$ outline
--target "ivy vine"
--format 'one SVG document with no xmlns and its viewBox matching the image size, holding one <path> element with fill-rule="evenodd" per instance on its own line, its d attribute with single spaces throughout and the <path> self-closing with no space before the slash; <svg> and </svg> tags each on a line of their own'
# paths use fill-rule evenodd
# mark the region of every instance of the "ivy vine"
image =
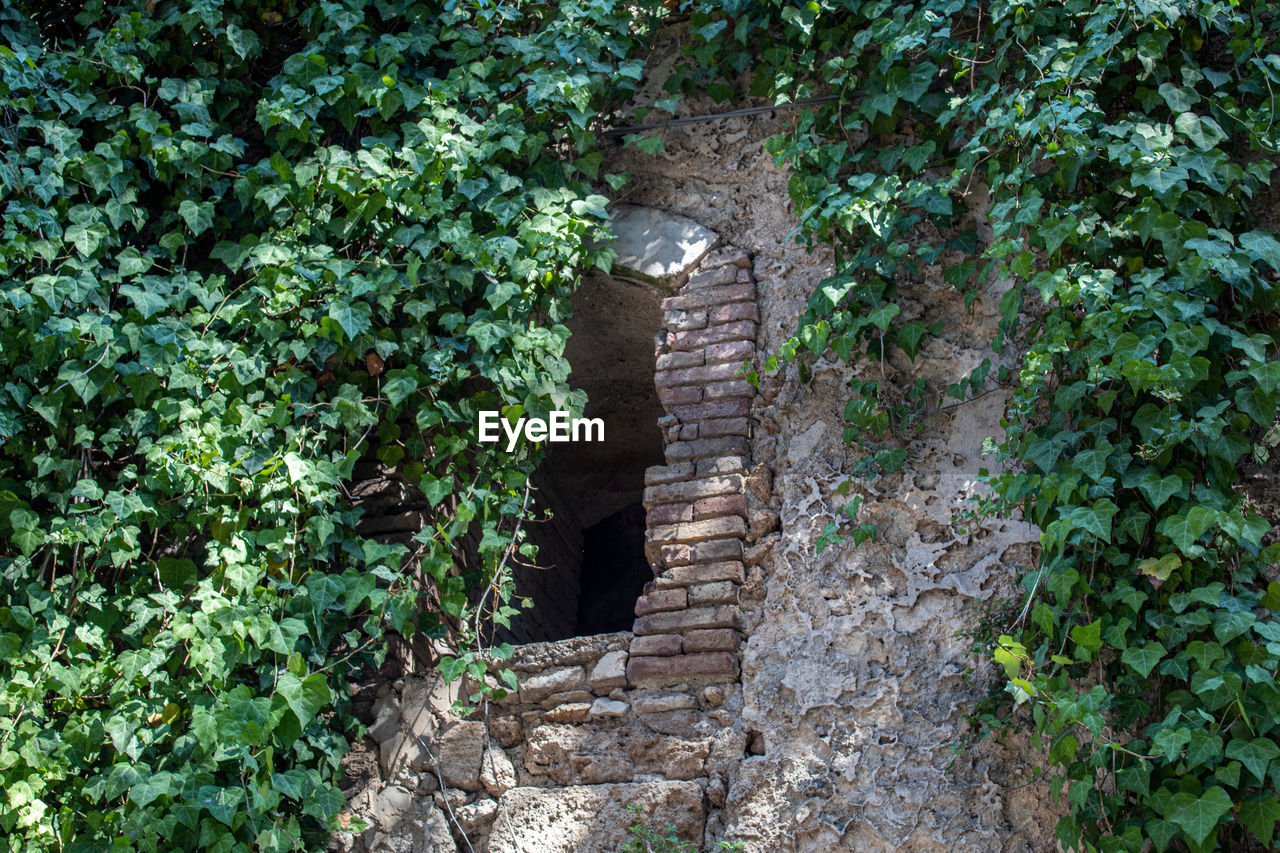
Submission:
<svg viewBox="0 0 1280 853">
<path fill-rule="evenodd" d="M 854 370 L 844 414 L 847 440 L 867 449 L 859 474 L 898 470 L 909 452 L 910 426 L 945 394 L 963 401 L 1002 379 L 1013 384 L 1003 438 L 986 446 L 1003 466 L 973 514 L 1021 515 L 1042 529 L 1040 561 L 1024 577 L 1025 595 L 978 644 L 1003 670 L 1003 687 L 975 717 L 983 731 L 1021 721 L 1035 728 L 1065 812 L 1056 836 L 1067 849 L 1114 851 L 1275 848 L 1280 776 L 1280 586 L 1274 579 L 1280 548 L 1239 487 L 1242 462 L 1269 457 L 1280 407 L 1280 242 L 1262 226 L 1280 134 L 1276 124 L 1280 71 L 1276 4 L 1142 0 L 1102 4 L 1084 1 L 750 2 L 689 3 L 694 43 L 680 85 L 730 97 L 734 80 L 750 75 L 750 94 L 779 100 L 836 95 L 769 144 L 778 163 L 789 168 L 801 240 L 833 248 L 837 273 L 816 289 L 798 327 L 773 364 L 827 355 L 866 369 L 893 347 L 913 361 L 937 329 L 900 318 L 899 282 L 937 263 L 970 304 L 981 288 L 1002 288 L 996 353 L 1017 357 L 1017 370 L 992 372 L 990 361 L 946 390 Z M 985 235 L 961 225 L 962 206 L 975 186 L 990 196 Z M 821 545 L 842 535 L 832 524 Z"/>
</svg>

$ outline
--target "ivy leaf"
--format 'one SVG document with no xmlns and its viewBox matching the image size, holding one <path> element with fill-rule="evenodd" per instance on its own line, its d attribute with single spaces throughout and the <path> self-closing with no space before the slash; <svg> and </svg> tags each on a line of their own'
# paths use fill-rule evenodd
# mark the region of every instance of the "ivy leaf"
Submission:
<svg viewBox="0 0 1280 853">
<path fill-rule="evenodd" d="M 179 206 L 178 212 L 194 235 L 198 236 L 213 226 L 213 213 L 214 207 L 212 202 L 203 202 L 197 203 L 190 200 L 184 200 Z"/>
<path fill-rule="evenodd" d="M 1171 800 L 1168 819 L 1179 827 L 1195 844 L 1201 844 L 1216 828 L 1221 818 L 1232 809 L 1232 799 L 1221 787 L 1215 786 L 1208 789 L 1200 798 L 1188 793 L 1178 793 Z"/>
<path fill-rule="evenodd" d="M 1259 784 L 1265 781 L 1267 768 L 1271 761 L 1280 756 L 1280 746 L 1268 738 L 1261 737 L 1248 741 L 1234 739 L 1226 746 L 1226 754 L 1228 758 L 1239 760 L 1246 769 L 1252 774 Z"/>
<path fill-rule="evenodd" d="M 329 305 L 328 314 L 342 329 L 348 341 L 353 340 L 371 327 L 372 308 L 368 303 L 360 302 L 353 305 L 341 300 L 336 300 Z"/>
<path fill-rule="evenodd" d="M 1101 630 L 1101 618 L 1086 625 L 1078 625 L 1073 627 L 1070 632 L 1071 639 L 1078 645 L 1091 653 L 1096 653 L 1102 647 Z"/>
<path fill-rule="evenodd" d="M 1226 138 L 1225 134 L 1217 123 L 1211 118 L 1198 116 L 1193 113 L 1187 112 L 1178 116 L 1175 120 L 1174 125 L 1177 130 L 1185 135 L 1202 151 L 1211 149 L 1218 142 Z"/>
<path fill-rule="evenodd" d="M 1175 475 L 1162 477 L 1156 472 L 1152 470 L 1147 472 L 1137 486 L 1150 502 L 1153 508 L 1158 509 L 1172 497 L 1183 493 L 1185 489 L 1184 481 L 1179 477 Z"/>
<path fill-rule="evenodd" d="M 1274 794 L 1259 800 L 1246 800 L 1240 804 L 1240 821 L 1261 841 L 1264 846 L 1269 846 L 1273 836 L 1276 823 L 1280 821 L 1280 804 Z"/>
<path fill-rule="evenodd" d="M 1111 539 L 1111 527 L 1112 519 L 1118 511 L 1118 506 L 1108 498 L 1102 498 L 1089 507 L 1078 507 L 1073 510 L 1070 516 L 1071 524 L 1092 534 L 1100 540 L 1109 543 Z"/>
<path fill-rule="evenodd" d="M 278 677 L 276 691 L 284 700 L 297 717 L 304 729 L 314 716 L 331 701 L 330 691 L 324 676 L 320 674 L 314 674 L 303 680 L 291 672 L 284 672 Z"/>
<path fill-rule="evenodd" d="M 400 406 L 412 394 L 417 390 L 419 382 L 410 372 L 403 370 L 393 370 L 388 373 L 387 378 L 382 387 L 383 392 L 393 406 Z"/>
<path fill-rule="evenodd" d="M 1146 678 L 1167 652 L 1166 648 L 1158 642 L 1151 642 L 1141 647 L 1131 646 L 1122 654 L 1121 661 L 1135 670 L 1141 677 Z"/>
</svg>

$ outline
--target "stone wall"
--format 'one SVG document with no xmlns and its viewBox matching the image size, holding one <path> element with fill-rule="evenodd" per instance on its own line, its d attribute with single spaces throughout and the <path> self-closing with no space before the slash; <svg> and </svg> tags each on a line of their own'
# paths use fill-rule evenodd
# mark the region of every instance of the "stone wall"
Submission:
<svg viewBox="0 0 1280 853">
<path fill-rule="evenodd" d="M 509 665 L 517 675 L 518 689 L 505 699 L 463 719 L 452 712 L 453 701 L 478 685 L 464 683 L 448 686 L 431 676 L 410 676 L 379 688 L 368 736 L 377 746 L 377 771 L 352 799 L 351 811 L 374 822 L 365 833 L 339 835 L 334 846 L 351 850 L 486 850 L 490 853 L 610 853 L 624 842 L 630 803 L 642 805 L 649 820 L 676 825 L 682 837 L 697 844 L 722 834 L 725 799 L 753 740 L 742 724 L 740 598 L 750 511 L 768 478 L 751 467 L 751 410 L 757 389 L 743 377 L 755 362 L 756 288 L 748 253 L 728 245 L 712 251 L 716 236 L 683 219 L 667 219 L 667 226 L 703 233 L 706 248 L 649 278 L 673 293 L 662 301 L 661 327 L 656 330 L 653 380 L 664 411 L 654 428 L 661 428 L 665 462 L 644 472 L 645 552 L 655 576 L 635 603 L 634 631 L 520 645 Z M 538 533 L 555 558 L 568 560 L 572 536 L 571 522 Z M 621 253 L 621 270 L 642 273 L 645 258 Z M 554 584 L 554 575 L 546 573 L 532 580 Z M 642 211 L 647 232 L 654 212 Z M 519 631 L 537 630 L 530 620 Z M 549 488 L 545 500 L 559 501 Z"/>
</svg>

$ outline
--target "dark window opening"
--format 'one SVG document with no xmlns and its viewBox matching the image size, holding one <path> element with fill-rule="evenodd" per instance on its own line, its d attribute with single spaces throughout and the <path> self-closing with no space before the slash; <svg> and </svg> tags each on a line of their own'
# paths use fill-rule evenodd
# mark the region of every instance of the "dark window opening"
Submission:
<svg viewBox="0 0 1280 853">
<path fill-rule="evenodd" d="M 604 419 L 605 441 L 554 444 L 534 480 L 537 507 L 549 512 L 550 519 L 528 525 L 528 539 L 540 548 L 536 567 L 518 567 L 515 573 L 517 594 L 529 598 L 533 605 L 514 619 L 506 640 L 519 643 L 553 640 L 631 629 L 635 602 L 652 573 L 644 556 L 645 513 L 642 504 L 645 468 L 665 463 L 657 420 L 664 414 L 654 386 L 654 335 L 661 321 L 659 294 L 646 286 L 599 276 L 586 279 L 575 296 L 566 355 L 572 367 L 571 384 L 588 392 L 586 417 Z"/>
</svg>

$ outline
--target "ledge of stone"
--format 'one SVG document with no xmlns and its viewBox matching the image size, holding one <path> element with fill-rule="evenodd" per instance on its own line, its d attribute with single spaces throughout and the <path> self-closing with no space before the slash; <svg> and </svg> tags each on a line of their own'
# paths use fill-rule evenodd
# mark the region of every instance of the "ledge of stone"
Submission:
<svg viewBox="0 0 1280 853">
<path fill-rule="evenodd" d="M 613 265 L 614 272 L 670 287 L 681 281 L 719 240 L 718 235 L 686 217 L 652 208 L 627 205 L 619 205 L 611 209 L 610 228 L 617 237 L 612 246 L 617 255 Z"/>
</svg>

